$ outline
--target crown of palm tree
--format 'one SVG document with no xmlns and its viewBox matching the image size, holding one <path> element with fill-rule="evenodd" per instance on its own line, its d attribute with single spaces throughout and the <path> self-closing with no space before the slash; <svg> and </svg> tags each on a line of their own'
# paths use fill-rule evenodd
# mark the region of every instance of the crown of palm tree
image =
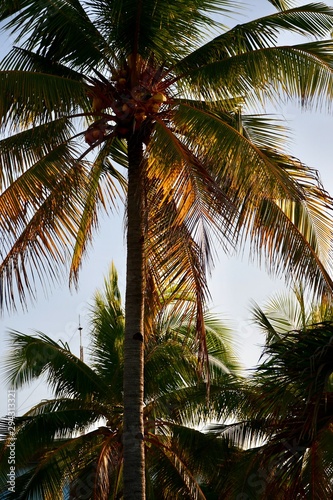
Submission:
<svg viewBox="0 0 333 500">
<path fill-rule="evenodd" d="M 162 268 L 170 283 L 174 272 L 191 276 L 191 287 L 205 288 L 203 279 L 193 278 L 211 257 L 211 228 L 226 248 L 250 235 L 254 251 L 267 256 L 272 271 L 286 270 L 297 278 L 306 276 L 320 292 L 332 284 L 326 271 L 328 237 L 331 233 L 330 199 L 318 182 L 317 173 L 286 154 L 279 145 L 283 135 L 281 124 L 264 116 L 243 115 L 242 110 L 283 93 L 300 99 L 305 106 L 331 100 L 331 40 L 291 46 L 277 47 L 277 34 L 282 30 L 324 37 L 332 28 L 332 10 L 321 3 L 287 10 L 289 2 L 272 2 L 281 11 L 227 30 L 212 19 L 209 12 L 229 13 L 229 2 L 206 2 L 194 6 L 178 0 L 168 4 L 126 1 L 119 4 L 104 1 L 86 2 L 58 0 L 54 2 L 2 2 L 0 15 L 16 38 L 16 45 L 3 62 L 0 76 L 1 96 L 1 121 L 6 137 L 1 140 L 2 190 L 0 199 L 3 242 L 1 253 L 2 306 L 12 307 L 19 297 L 24 303 L 27 293 L 35 294 L 34 279 L 56 278 L 71 249 L 71 276 L 76 279 L 83 255 L 98 223 L 98 212 L 111 206 L 126 184 L 118 165 L 127 166 L 126 139 L 136 132 L 146 145 L 146 210 L 149 215 L 150 267 Z M 161 237 L 171 226 L 176 241 L 194 240 L 186 260 L 175 243 L 164 245 Z M 217 28 L 223 33 L 201 46 L 204 26 Z M 152 270 L 155 280 L 160 273 Z"/>
</svg>

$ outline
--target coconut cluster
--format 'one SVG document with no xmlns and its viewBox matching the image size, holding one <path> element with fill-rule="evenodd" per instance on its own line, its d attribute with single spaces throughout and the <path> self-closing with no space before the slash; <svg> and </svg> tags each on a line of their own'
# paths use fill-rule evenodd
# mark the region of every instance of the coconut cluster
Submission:
<svg viewBox="0 0 333 500">
<path fill-rule="evenodd" d="M 98 82 L 88 90 L 88 95 L 91 100 L 92 113 L 99 116 L 97 120 L 89 126 L 85 134 L 85 139 L 87 143 L 91 145 L 101 142 L 108 136 L 116 136 L 120 138 L 127 138 L 142 127 L 147 119 L 152 122 L 156 114 L 160 112 L 162 105 L 168 101 L 166 94 L 158 89 L 158 85 L 148 80 L 147 75 L 147 68 L 141 76 L 139 84 L 134 86 L 131 82 L 131 76 L 129 68 L 123 68 L 113 74 L 110 82 L 106 81 Z"/>
</svg>

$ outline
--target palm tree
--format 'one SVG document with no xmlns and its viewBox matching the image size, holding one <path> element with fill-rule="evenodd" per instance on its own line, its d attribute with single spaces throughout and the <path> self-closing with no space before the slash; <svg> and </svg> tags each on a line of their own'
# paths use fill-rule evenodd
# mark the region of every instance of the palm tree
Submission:
<svg viewBox="0 0 333 500">
<path fill-rule="evenodd" d="M 256 305 L 253 310 L 256 322 L 266 334 L 266 344 L 262 362 L 257 368 L 252 380 L 253 390 L 252 414 L 247 422 L 238 422 L 232 430 L 235 435 L 238 426 L 238 436 L 252 438 L 252 445 L 246 450 L 237 450 L 230 462 L 228 472 L 222 469 L 219 486 L 223 498 L 235 499 L 244 494 L 247 498 L 264 499 L 270 497 L 283 500 L 332 498 L 333 492 L 333 435 L 332 431 L 333 417 L 333 365 L 332 361 L 333 317 L 332 306 L 326 303 L 310 301 L 302 288 L 296 287 L 294 295 L 279 294 L 272 298 L 263 310 Z M 298 325 L 298 329 L 288 330 L 288 325 Z M 232 435 L 230 428 L 223 431 Z"/>
<path fill-rule="evenodd" d="M 123 466 L 122 425 L 123 407 L 122 378 L 124 367 L 123 345 L 124 339 L 124 316 L 115 268 L 112 266 L 103 291 L 96 293 L 92 310 L 90 356 L 90 363 L 86 364 L 69 350 L 69 346 L 54 341 L 44 334 L 27 335 L 19 332 L 10 332 L 11 349 L 6 365 L 9 380 L 17 388 L 45 375 L 48 384 L 55 394 L 55 398 L 42 401 L 16 420 L 16 467 L 19 472 L 16 482 L 16 498 L 45 498 L 60 499 L 68 495 L 73 499 L 93 498 L 100 499 L 122 498 L 122 470 Z M 243 382 L 236 376 L 237 364 L 230 340 L 230 330 L 216 317 L 206 312 L 207 346 L 211 364 L 211 404 L 207 406 L 206 382 L 198 372 L 196 353 L 196 331 L 186 307 L 174 309 L 171 303 L 162 306 L 152 321 L 153 332 L 145 346 L 145 405 L 144 410 L 147 494 L 150 499 L 205 498 L 199 482 L 208 481 L 214 472 L 217 456 L 227 450 L 226 444 L 196 429 L 210 418 L 223 418 L 237 409 L 242 393 Z M 13 436 L 1 443 L 0 490 L 4 495 L 7 488 L 8 452 Z M 2 433 L 6 434 L 8 427 L 4 420 Z"/>
<path fill-rule="evenodd" d="M 228 30 L 211 17 L 215 14 L 228 15 L 235 3 L 225 0 L 188 2 L 85 0 L 3 0 L 0 7 L 0 19 L 15 37 L 15 46 L 2 63 L 0 75 L 0 122 L 5 135 L 0 144 L 2 170 L 0 203 L 1 259 L 1 306 L 10 308 L 36 294 L 35 283 L 57 279 L 64 263 L 70 259 L 70 278 L 76 283 L 83 256 L 97 226 L 99 212 L 109 207 L 126 183 L 117 165 L 127 168 L 127 261 L 124 393 L 125 498 L 144 498 L 143 389 L 143 310 L 145 290 L 162 290 L 173 282 L 187 284 L 186 294 L 192 291 L 197 303 L 197 327 L 201 337 L 201 365 L 206 357 L 202 312 L 207 295 L 206 270 L 212 259 L 212 241 L 217 238 L 227 250 L 250 239 L 254 253 L 266 259 L 271 270 L 296 279 L 307 278 L 320 294 L 332 290 L 332 282 L 326 269 L 329 237 L 332 231 L 331 200 L 318 181 L 317 173 L 285 153 L 281 147 L 282 130 L 274 120 L 247 114 L 249 107 L 283 95 L 298 99 L 303 106 L 332 102 L 331 40 L 321 40 L 333 30 L 333 10 L 322 3 L 288 9 L 292 2 L 271 0 L 277 12 Z M 281 30 L 319 37 L 321 41 L 278 47 L 277 36 Z M 218 36 L 209 40 L 209 31 L 218 29 Z"/>
</svg>

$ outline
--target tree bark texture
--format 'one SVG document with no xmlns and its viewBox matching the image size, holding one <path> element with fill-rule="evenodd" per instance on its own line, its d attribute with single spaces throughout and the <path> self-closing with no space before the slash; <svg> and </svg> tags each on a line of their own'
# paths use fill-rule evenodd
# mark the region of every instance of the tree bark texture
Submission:
<svg viewBox="0 0 333 500">
<path fill-rule="evenodd" d="M 127 219 L 127 259 L 126 282 L 125 321 L 124 366 L 124 428 L 123 432 L 124 462 L 123 476 L 124 486 L 124 500 L 145 500 L 145 471 L 143 409 L 144 387 L 144 332 L 143 328 L 144 308 L 144 290 L 145 286 L 144 265 L 144 198 L 142 169 L 143 149 L 142 140 L 134 133 L 128 141 L 128 157 L 129 161 L 128 174 Z"/>
</svg>

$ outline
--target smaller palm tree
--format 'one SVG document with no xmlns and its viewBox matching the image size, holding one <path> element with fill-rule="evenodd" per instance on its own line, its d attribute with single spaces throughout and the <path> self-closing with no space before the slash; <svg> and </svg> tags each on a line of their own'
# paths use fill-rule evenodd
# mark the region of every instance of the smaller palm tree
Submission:
<svg viewBox="0 0 333 500">
<path fill-rule="evenodd" d="M 222 498 L 235 499 L 240 495 L 247 494 L 247 498 L 259 500 L 271 497 L 278 500 L 308 499 L 315 500 L 332 498 L 333 493 L 333 310 L 331 305 L 325 302 L 308 305 L 304 290 L 298 287 L 294 291 L 294 298 L 280 294 L 270 301 L 265 312 L 255 305 L 254 317 L 267 336 L 267 341 L 262 362 L 257 368 L 252 380 L 254 392 L 250 419 L 245 423 L 239 423 L 234 427 L 243 432 L 240 436 L 261 439 L 261 443 L 246 450 L 239 450 L 234 453 L 233 466 L 227 478 L 225 469 L 219 488 L 225 494 Z M 291 325 L 299 327 L 291 331 L 286 331 Z"/>
<path fill-rule="evenodd" d="M 16 460 L 19 473 L 16 484 L 17 498 L 73 498 L 115 499 L 122 497 L 123 435 L 123 396 L 122 392 L 124 321 L 116 270 L 112 266 L 103 292 L 96 293 L 92 313 L 92 326 L 89 365 L 70 352 L 69 345 L 54 341 L 41 332 L 31 336 L 12 331 L 10 336 L 13 347 L 6 364 L 8 379 L 13 386 L 19 387 L 44 375 L 56 397 L 39 403 L 16 421 Z M 208 484 L 215 473 L 217 457 L 229 452 L 226 443 L 197 429 L 210 418 L 220 419 L 237 410 L 242 390 L 242 382 L 236 377 L 237 365 L 230 345 L 228 329 L 215 317 L 207 313 L 204 319 L 207 336 L 207 350 L 211 364 L 209 386 L 211 403 L 207 405 L 207 378 L 202 370 L 198 370 L 196 329 L 188 308 L 179 304 L 175 308 L 166 300 L 149 323 L 152 327 L 145 346 L 145 406 L 144 410 L 145 434 L 140 437 L 145 442 L 146 460 L 147 499 L 206 498 L 200 484 Z M 7 481 L 6 474 L 9 439 L 4 435 L 1 452 L 0 483 L 3 491 Z M 1 433 L 5 434 L 7 422 L 3 420 Z"/>
</svg>

